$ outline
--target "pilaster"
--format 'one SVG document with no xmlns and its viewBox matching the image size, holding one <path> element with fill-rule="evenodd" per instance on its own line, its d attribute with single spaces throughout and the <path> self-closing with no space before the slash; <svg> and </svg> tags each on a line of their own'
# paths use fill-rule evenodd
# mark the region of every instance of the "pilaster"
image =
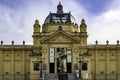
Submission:
<svg viewBox="0 0 120 80">
<path fill-rule="evenodd" d="M 109 54 L 109 50 L 107 45 L 106 48 L 106 56 L 105 54 L 106 58 L 106 63 L 105 68 L 106 66 L 105 76 L 106 80 L 109 78 L 109 74 L 108 76 L 110 68 L 110 67 L 109 63 L 110 64 Z"/>
<path fill-rule="evenodd" d="M 95 51 L 95 79 L 99 78 L 98 77 L 99 71 L 99 64 L 97 63 L 99 63 L 98 59 L 99 59 L 98 46 L 96 44 Z"/>
<path fill-rule="evenodd" d="M 11 80 L 15 80 L 15 71 L 14 73 L 15 68 L 14 55 L 14 46 L 12 44 L 11 49 L 11 54 L 10 52 L 11 56 L 11 76 L 12 74 L 11 79 Z"/>
<path fill-rule="evenodd" d="M 22 46 L 23 50 L 22 48 L 22 74 L 24 75 L 22 79 L 24 80 L 25 78 L 26 71 L 25 70 L 25 46 Z"/>
<path fill-rule="evenodd" d="M 0 46 L 0 50 L 1 48 L 0 53 L 0 80 L 3 80 L 3 53 L 2 46 Z"/>
<path fill-rule="evenodd" d="M 119 55 L 120 51 L 120 45 L 117 45 L 117 52 L 116 50 L 117 54 L 117 79 L 119 80 L 120 78 L 120 68 L 119 70 L 120 66 L 120 53 Z"/>
<path fill-rule="evenodd" d="M 55 73 L 57 73 L 57 59 L 58 57 L 57 52 L 55 47 L 55 55 L 54 53 L 55 57 L 54 56 L 55 60 Z"/>
</svg>

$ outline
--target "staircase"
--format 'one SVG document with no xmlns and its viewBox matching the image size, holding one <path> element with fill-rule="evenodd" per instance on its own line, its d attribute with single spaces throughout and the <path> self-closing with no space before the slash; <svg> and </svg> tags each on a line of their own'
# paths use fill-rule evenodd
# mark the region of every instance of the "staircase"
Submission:
<svg viewBox="0 0 120 80">
<path fill-rule="evenodd" d="M 60 80 L 58 78 L 58 74 L 52 73 L 48 73 L 50 74 L 46 74 L 44 80 Z M 77 80 L 76 75 L 73 73 L 67 73 L 68 77 L 68 80 Z"/>
<path fill-rule="evenodd" d="M 52 73 L 48 73 L 50 74 L 46 74 L 44 79 L 47 80 L 58 80 L 58 74 Z"/>
<path fill-rule="evenodd" d="M 73 73 L 68 73 L 68 80 L 77 80 L 76 75 Z"/>
</svg>

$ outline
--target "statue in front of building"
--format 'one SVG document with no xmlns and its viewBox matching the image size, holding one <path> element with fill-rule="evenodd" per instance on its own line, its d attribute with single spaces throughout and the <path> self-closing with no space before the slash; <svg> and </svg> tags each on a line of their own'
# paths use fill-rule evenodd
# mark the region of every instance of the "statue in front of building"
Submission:
<svg viewBox="0 0 120 80">
<path fill-rule="evenodd" d="M 59 53 L 59 61 L 60 65 L 59 63 L 59 68 L 58 68 L 61 73 L 65 73 L 66 71 L 65 67 L 66 68 L 65 62 L 64 64 L 64 61 L 66 58 L 67 57 L 65 53 L 64 48 L 57 48 L 57 52 Z"/>
</svg>

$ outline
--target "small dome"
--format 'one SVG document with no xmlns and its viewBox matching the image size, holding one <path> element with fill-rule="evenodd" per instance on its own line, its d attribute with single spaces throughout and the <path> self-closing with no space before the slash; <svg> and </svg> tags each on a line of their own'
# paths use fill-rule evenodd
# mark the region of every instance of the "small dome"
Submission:
<svg viewBox="0 0 120 80">
<path fill-rule="evenodd" d="M 81 21 L 81 25 L 83 23 L 85 23 L 85 19 L 82 19 Z"/>
<path fill-rule="evenodd" d="M 39 24 L 39 20 L 37 18 L 35 21 L 35 24 Z"/>
</svg>

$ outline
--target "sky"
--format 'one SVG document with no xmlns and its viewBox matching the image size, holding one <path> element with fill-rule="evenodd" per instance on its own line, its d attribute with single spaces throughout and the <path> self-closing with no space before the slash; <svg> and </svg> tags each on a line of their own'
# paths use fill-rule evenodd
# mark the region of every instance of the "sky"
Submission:
<svg viewBox="0 0 120 80">
<path fill-rule="evenodd" d="M 62 2 L 64 12 L 69 12 L 69 10 L 76 20 L 77 24 L 80 25 L 81 19 L 84 18 L 86 22 L 87 26 L 88 38 L 88 44 L 95 44 L 95 41 L 98 40 L 98 44 L 106 44 L 106 41 L 109 40 L 109 44 L 116 44 L 116 40 L 120 40 L 120 4 L 120 0 L 5 0 L 0 0 L 0 40 L 3 40 L 4 44 L 11 44 L 11 41 L 14 40 L 14 44 L 22 44 L 22 41 L 25 40 L 26 44 L 33 44 L 33 42 L 32 38 L 34 21 L 37 19 L 39 20 L 41 26 L 43 24 L 45 19 L 48 15 L 50 12 L 50 11 L 54 13 L 57 11 L 57 6 L 59 2 L 60 1 Z"/>
</svg>

